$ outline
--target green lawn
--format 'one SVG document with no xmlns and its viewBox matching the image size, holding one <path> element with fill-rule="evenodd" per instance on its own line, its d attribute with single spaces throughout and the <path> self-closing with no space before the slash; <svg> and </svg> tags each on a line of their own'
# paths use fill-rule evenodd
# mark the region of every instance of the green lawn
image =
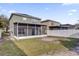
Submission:
<svg viewBox="0 0 79 59">
<path fill-rule="evenodd" d="M 37 55 L 48 54 L 50 51 L 53 55 L 56 51 L 60 51 L 58 52 L 63 51 L 66 49 L 63 45 L 59 44 L 56 44 L 52 42 L 46 42 L 39 39 L 25 39 L 23 40 L 16 40 L 14 41 L 15 43 L 18 47 L 19 48 L 23 51 L 24 51 L 26 55 Z"/>
<path fill-rule="evenodd" d="M 24 51 L 22 51 L 10 40 L 5 40 L 1 43 L 0 44 L 0 56 L 21 56 L 26 54 L 22 52 Z"/>
<path fill-rule="evenodd" d="M 17 40 L 12 41 L 10 40 L 5 40 L 1 43 L 0 44 L 0 56 L 21 56 L 30 55 L 28 56 L 33 55 L 31 56 L 37 55 L 41 55 L 46 54 L 50 55 L 50 51 L 52 56 L 55 52 L 56 53 L 64 51 L 67 51 L 65 50 L 70 49 L 74 47 L 76 42 L 76 40 L 75 39 L 71 39 L 63 40 L 67 38 L 59 38 L 59 41 L 62 43 L 56 43 L 52 41 L 50 42 L 48 42 L 40 40 L 40 38 L 33 38 L 35 39 L 31 39 Z"/>
<path fill-rule="evenodd" d="M 71 38 L 67 40 L 60 40 L 61 44 L 68 48 L 69 49 L 70 49 L 74 48 L 76 44 L 78 41 L 78 39 L 73 39 Z"/>
</svg>

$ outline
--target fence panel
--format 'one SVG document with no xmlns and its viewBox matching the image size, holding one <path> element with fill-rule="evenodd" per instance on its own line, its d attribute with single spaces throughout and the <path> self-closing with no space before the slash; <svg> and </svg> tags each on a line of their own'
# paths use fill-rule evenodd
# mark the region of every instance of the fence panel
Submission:
<svg viewBox="0 0 79 59">
<path fill-rule="evenodd" d="M 0 28 L 0 39 L 2 35 L 2 30 Z"/>
<path fill-rule="evenodd" d="M 71 29 L 69 30 L 47 30 L 47 35 L 52 36 L 57 36 L 66 37 L 79 38 L 79 30 Z"/>
</svg>

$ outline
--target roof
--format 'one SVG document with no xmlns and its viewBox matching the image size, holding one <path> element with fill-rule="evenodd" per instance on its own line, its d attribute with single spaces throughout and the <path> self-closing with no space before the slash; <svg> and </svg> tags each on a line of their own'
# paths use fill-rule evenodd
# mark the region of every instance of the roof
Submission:
<svg viewBox="0 0 79 59">
<path fill-rule="evenodd" d="M 74 25 L 68 24 L 62 24 L 59 26 L 65 27 L 69 27 Z"/>
<path fill-rule="evenodd" d="M 37 25 L 48 26 L 40 23 L 35 24 L 31 23 L 27 23 L 27 24 L 36 25 Z M 22 24 L 26 24 L 26 23 L 21 23 Z M 16 21 L 15 24 L 17 23 Z M 20 23 L 19 23 L 19 24 L 20 24 Z"/>
<path fill-rule="evenodd" d="M 71 24 L 62 24 L 62 26 L 71 26 Z"/>
<path fill-rule="evenodd" d="M 17 13 L 12 13 L 9 19 L 10 20 L 11 19 L 13 15 L 25 17 L 31 18 L 39 20 L 42 20 L 40 18 L 32 16 L 27 14 Z"/>
<path fill-rule="evenodd" d="M 69 27 L 59 26 L 51 26 L 49 27 L 56 28 L 67 28 Z"/>
<path fill-rule="evenodd" d="M 74 27 L 74 25 L 68 24 L 62 24 L 59 26 L 50 26 L 53 27 Z"/>
<path fill-rule="evenodd" d="M 75 24 L 75 26 L 79 26 L 79 24 Z"/>
<path fill-rule="evenodd" d="M 41 23 L 51 21 L 49 22 L 54 22 L 59 23 L 59 22 L 47 19 L 48 20 L 41 21 Z"/>
</svg>

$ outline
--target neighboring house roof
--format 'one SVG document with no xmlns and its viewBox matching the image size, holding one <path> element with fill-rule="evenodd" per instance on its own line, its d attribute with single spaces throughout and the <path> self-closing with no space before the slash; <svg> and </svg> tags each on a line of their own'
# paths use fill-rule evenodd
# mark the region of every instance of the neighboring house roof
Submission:
<svg viewBox="0 0 79 59">
<path fill-rule="evenodd" d="M 79 26 L 79 24 L 75 24 L 75 26 Z"/>
<path fill-rule="evenodd" d="M 59 22 L 48 19 L 47 20 L 41 21 L 41 23 L 46 22 L 50 22 L 48 21 L 53 22 L 59 23 Z"/>
<path fill-rule="evenodd" d="M 69 24 L 62 24 L 59 26 L 64 27 L 70 27 L 74 25 Z"/>
<path fill-rule="evenodd" d="M 75 28 L 79 28 L 79 24 L 75 24 L 74 26 Z"/>
<path fill-rule="evenodd" d="M 69 24 L 68 24 L 63 24 L 59 26 L 63 27 L 67 27 L 73 29 L 77 26 Z"/>
<path fill-rule="evenodd" d="M 40 18 L 32 16 L 27 14 L 17 13 L 12 13 L 9 19 L 10 20 L 14 14 L 15 15 L 25 17 L 31 18 L 39 20 L 42 20 Z"/>
<path fill-rule="evenodd" d="M 69 24 L 62 24 L 59 26 L 51 26 L 49 27 L 58 28 L 74 28 L 76 26 Z"/>
</svg>

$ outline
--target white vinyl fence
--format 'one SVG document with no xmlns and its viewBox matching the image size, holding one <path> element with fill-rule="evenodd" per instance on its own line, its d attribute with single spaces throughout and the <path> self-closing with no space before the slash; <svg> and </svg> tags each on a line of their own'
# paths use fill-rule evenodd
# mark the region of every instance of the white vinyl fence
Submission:
<svg viewBox="0 0 79 59">
<path fill-rule="evenodd" d="M 71 29 L 67 30 L 47 30 L 47 35 L 50 36 L 55 36 L 66 37 L 79 38 L 79 30 Z"/>
<path fill-rule="evenodd" d="M 3 30 L 1 28 L 0 31 L 0 38 L 1 38 Z"/>
</svg>

